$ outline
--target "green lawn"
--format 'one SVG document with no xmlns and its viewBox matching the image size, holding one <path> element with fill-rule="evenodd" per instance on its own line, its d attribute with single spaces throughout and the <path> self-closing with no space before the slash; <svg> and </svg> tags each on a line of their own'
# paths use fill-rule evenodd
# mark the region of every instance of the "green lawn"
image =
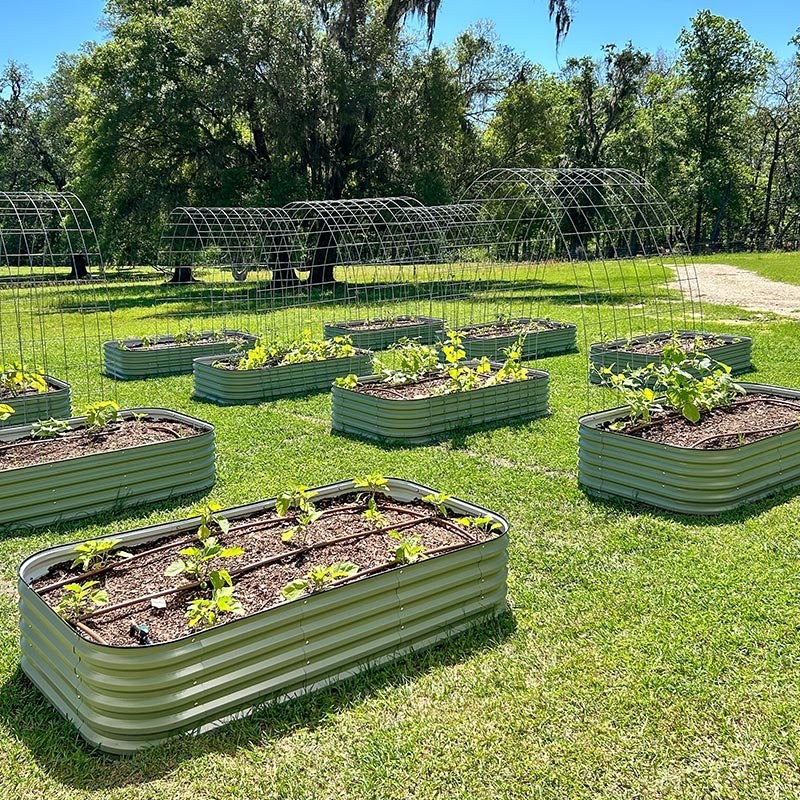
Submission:
<svg viewBox="0 0 800 800">
<path fill-rule="evenodd" d="M 721 263 L 739 267 L 749 270 L 769 279 L 800 285 L 800 252 L 774 252 L 772 253 L 739 253 L 733 254 L 723 253 L 693 258 L 697 263 Z"/>
<path fill-rule="evenodd" d="M 99 381 L 97 347 L 107 332 L 87 307 L 54 291 L 37 301 L 37 319 L 75 365 L 87 332 L 85 366 L 72 369 L 85 394 L 116 396 L 123 405 L 165 406 L 189 412 L 217 425 L 220 481 L 211 496 L 228 505 L 268 497 L 291 482 L 318 485 L 373 471 L 411 479 L 498 510 L 510 518 L 509 615 L 436 649 L 195 739 L 182 739 L 123 761 L 88 751 L 70 725 L 58 717 L 20 672 L 14 586 L 16 566 L 25 555 L 47 546 L 188 515 L 198 499 L 0 539 L 0 796 L 9 800 L 286 798 L 291 800 L 421 798 L 492 800 L 499 798 L 779 798 L 800 796 L 800 533 L 800 493 L 780 496 L 713 520 L 679 517 L 632 506 L 589 500 L 576 483 L 576 421 L 582 412 L 611 402 L 606 392 L 586 387 L 586 345 L 597 337 L 686 324 L 754 336 L 755 380 L 800 386 L 800 321 L 764 321 L 752 313 L 725 307 L 705 307 L 702 319 L 645 267 L 592 275 L 556 264 L 537 275 L 545 281 L 529 287 L 530 275 L 514 274 L 519 292 L 449 300 L 438 309 L 459 320 L 503 308 L 578 322 L 581 353 L 537 362 L 552 373 L 551 417 L 489 430 L 459 433 L 438 445 L 389 449 L 329 434 L 330 398 L 326 393 L 252 407 L 222 408 L 190 399 L 190 376 L 117 384 Z M 165 290 L 152 281 L 112 283 L 115 333 L 159 332 L 189 320 L 200 327 L 210 319 L 208 296 L 225 285 Z M 323 309 L 267 311 L 242 296 L 225 307 L 225 320 L 262 331 L 312 325 L 345 311 L 335 297 Z M 6 304 L 0 322 L 9 324 Z"/>
</svg>

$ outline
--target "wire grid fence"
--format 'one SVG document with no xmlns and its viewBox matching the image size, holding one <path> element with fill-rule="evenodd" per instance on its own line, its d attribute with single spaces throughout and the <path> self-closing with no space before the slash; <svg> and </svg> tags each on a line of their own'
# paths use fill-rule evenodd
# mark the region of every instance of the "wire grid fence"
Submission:
<svg viewBox="0 0 800 800">
<path fill-rule="evenodd" d="M 101 375 L 101 343 L 113 335 L 110 301 L 104 276 L 104 266 L 94 226 L 81 200 L 72 193 L 24 192 L 0 192 L 0 364 L 9 367 L 15 364 L 44 370 L 47 375 L 70 384 L 74 407 L 79 409 L 88 402 L 106 397 L 115 393 Z M 14 421 L 31 422 L 22 402 L 16 401 L 20 408 Z M 14 407 L 14 397 L 5 391 L 1 400 Z"/>
</svg>

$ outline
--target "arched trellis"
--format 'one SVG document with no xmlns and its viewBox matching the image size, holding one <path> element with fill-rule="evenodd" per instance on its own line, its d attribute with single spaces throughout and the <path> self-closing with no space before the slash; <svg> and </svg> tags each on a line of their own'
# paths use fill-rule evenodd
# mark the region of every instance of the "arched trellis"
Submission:
<svg viewBox="0 0 800 800">
<path fill-rule="evenodd" d="M 101 349 L 103 340 L 114 337 L 110 304 L 101 252 L 93 223 L 81 199 L 69 192 L 0 192 L 0 365 L 21 364 L 30 369 L 42 369 L 53 378 L 70 384 L 74 407 L 79 408 L 90 399 L 101 399 L 108 394 L 101 373 Z M 15 399 L 6 396 L 13 408 Z"/>
</svg>

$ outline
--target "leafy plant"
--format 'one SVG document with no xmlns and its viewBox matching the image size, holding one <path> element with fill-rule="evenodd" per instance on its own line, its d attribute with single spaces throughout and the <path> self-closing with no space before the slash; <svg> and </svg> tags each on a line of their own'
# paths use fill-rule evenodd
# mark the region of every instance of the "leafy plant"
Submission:
<svg viewBox="0 0 800 800">
<path fill-rule="evenodd" d="M 9 418 L 14 414 L 14 410 L 10 405 L 0 403 L 0 421 L 4 421 Z"/>
<path fill-rule="evenodd" d="M 176 344 L 192 344 L 200 341 L 206 338 L 216 338 L 215 334 L 210 337 L 204 336 L 202 332 L 197 331 L 191 328 L 187 328 L 175 334 L 173 338 Z"/>
<path fill-rule="evenodd" d="M 87 418 L 87 426 L 90 431 L 98 431 L 118 420 L 120 407 L 115 401 L 99 401 L 85 406 L 84 414 Z"/>
<path fill-rule="evenodd" d="M 214 575 L 213 591 L 211 598 L 197 598 L 188 604 L 186 615 L 189 627 L 207 627 L 215 624 L 220 614 L 226 613 L 230 614 L 241 615 L 245 613 L 244 605 L 235 597 L 235 590 L 230 575 L 223 571 Z"/>
<path fill-rule="evenodd" d="M 426 558 L 425 549 L 422 545 L 420 537 L 415 535 L 404 536 L 398 531 L 393 530 L 388 532 L 389 536 L 398 541 L 398 545 L 394 550 L 394 562 L 398 564 L 410 564 Z"/>
<path fill-rule="evenodd" d="M 282 533 L 281 538 L 283 542 L 289 542 L 299 536 L 302 545 L 305 546 L 307 539 L 308 530 L 309 526 L 323 516 L 323 512 L 315 510 L 312 504 L 309 504 L 308 510 L 298 515 L 295 526 Z"/>
<path fill-rule="evenodd" d="M 81 584 L 73 583 L 65 586 L 65 593 L 55 608 L 57 613 L 69 620 L 73 620 L 95 609 L 108 603 L 108 593 L 103 589 L 94 589 L 100 584 L 95 579 Z"/>
<path fill-rule="evenodd" d="M 385 494 L 388 492 L 388 481 L 384 476 L 378 473 L 371 473 L 365 476 L 354 478 L 353 481 L 355 488 L 364 489 L 367 491 L 363 494 L 359 495 L 360 499 L 363 499 L 365 493 L 373 497 L 378 493 Z"/>
<path fill-rule="evenodd" d="M 285 600 L 294 600 L 307 592 L 312 593 L 320 591 L 327 585 L 339 579 L 353 576 L 359 571 L 360 567 L 352 562 L 340 562 L 327 566 L 314 566 L 305 577 L 290 582 L 281 589 L 281 594 Z"/>
<path fill-rule="evenodd" d="M 46 439 L 55 438 L 71 429 L 69 423 L 65 420 L 51 418 L 47 420 L 40 420 L 33 423 L 31 431 L 32 438 L 39 439 Z"/>
<path fill-rule="evenodd" d="M 40 392 L 46 392 L 48 388 L 44 371 L 40 368 L 32 368 L 20 362 L 13 362 L 7 365 L 0 366 L 0 389 L 4 390 L 13 396 L 32 391 Z"/>
<path fill-rule="evenodd" d="M 230 523 L 228 519 L 218 513 L 222 509 L 222 505 L 215 501 L 209 501 L 195 510 L 200 519 L 200 523 L 197 533 L 199 541 L 205 541 L 210 535 L 212 531 L 212 526 L 216 526 L 222 533 L 227 533 L 230 528 Z"/>
<path fill-rule="evenodd" d="M 448 511 L 446 503 L 453 498 L 449 495 L 444 493 L 428 494 L 422 498 L 423 501 L 434 506 L 440 515 L 445 518 L 448 516 Z"/>
<path fill-rule="evenodd" d="M 348 374 L 348 375 L 335 378 L 334 384 L 339 387 L 353 391 L 358 385 L 358 376 L 354 374 Z"/>
<path fill-rule="evenodd" d="M 491 517 L 485 516 L 478 517 L 476 516 L 464 516 L 453 520 L 463 526 L 469 528 L 476 528 L 480 530 L 488 532 L 501 529 L 502 525 L 498 522 L 494 521 Z"/>
<path fill-rule="evenodd" d="M 352 344 L 352 339 L 344 335 L 330 339 L 315 338 L 307 329 L 299 338 L 285 344 L 277 342 L 260 343 L 245 354 L 236 364 L 236 370 L 246 370 L 261 369 L 271 365 L 277 366 L 351 357 L 356 354 L 356 349 Z M 213 366 L 226 367 L 224 361 Z"/>
<path fill-rule="evenodd" d="M 437 348 L 432 345 L 428 345 L 406 339 L 402 339 L 390 346 L 389 351 L 394 354 L 394 364 L 385 358 L 377 357 L 375 361 L 376 371 L 384 383 L 395 386 L 400 386 L 415 383 L 427 376 L 442 371 L 442 366 L 439 361 Z"/>
<path fill-rule="evenodd" d="M 121 541 L 107 538 L 104 540 L 91 540 L 75 546 L 75 550 L 78 554 L 71 564 L 72 568 L 79 568 L 86 573 L 96 568 L 104 567 L 116 560 L 123 558 L 128 558 L 132 555 L 126 551 L 113 551 Z"/>
<path fill-rule="evenodd" d="M 312 500 L 318 493 L 310 490 L 308 486 L 296 485 L 288 489 L 281 492 L 277 495 L 275 509 L 277 514 L 282 517 L 287 515 L 291 509 L 296 509 L 303 512 L 308 513 L 314 510 Z"/>
</svg>

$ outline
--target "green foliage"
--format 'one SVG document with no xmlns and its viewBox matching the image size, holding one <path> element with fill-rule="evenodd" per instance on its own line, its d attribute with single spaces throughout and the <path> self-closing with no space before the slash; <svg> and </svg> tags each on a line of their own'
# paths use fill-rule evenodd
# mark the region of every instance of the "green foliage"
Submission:
<svg viewBox="0 0 800 800">
<path fill-rule="evenodd" d="M 357 353 L 350 337 L 343 336 L 326 339 L 313 337 L 310 331 L 306 330 L 301 337 L 287 344 L 275 342 L 267 343 L 260 343 L 246 353 L 238 362 L 236 368 L 240 370 L 261 369 L 270 366 L 278 366 L 352 357 Z M 224 362 L 213 365 L 225 368 Z"/>
<path fill-rule="evenodd" d="M 305 578 L 297 579 L 285 585 L 281 590 L 282 597 L 288 601 L 296 599 L 306 593 L 312 593 L 320 591 L 332 582 L 344 578 L 351 577 L 359 571 L 360 567 L 352 562 L 338 562 L 329 566 L 316 566 L 309 571 Z"/>
<path fill-rule="evenodd" d="M 309 526 L 318 520 L 323 516 L 323 512 L 315 509 L 312 504 L 308 504 L 308 509 L 298 514 L 296 518 L 296 525 L 281 534 L 281 538 L 283 542 L 290 542 L 299 537 L 301 546 L 306 546 Z"/>
<path fill-rule="evenodd" d="M 13 408 L 9 405 L 0 403 L 0 421 L 4 421 L 9 418 L 15 413 Z"/>
<path fill-rule="evenodd" d="M 393 559 L 395 564 L 410 564 L 426 558 L 424 547 L 419 536 L 413 535 L 404 536 L 401 532 L 393 530 L 387 533 L 392 538 L 397 540 L 398 544 L 393 550 Z"/>
<path fill-rule="evenodd" d="M 337 386 L 352 391 L 358 386 L 358 376 L 354 374 L 348 374 L 348 375 L 335 378 L 334 383 Z"/>
<path fill-rule="evenodd" d="M 451 495 L 443 493 L 427 494 L 422 499 L 423 501 L 432 505 L 436 508 L 438 514 L 445 518 L 449 517 L 448 516 L 447 502 L 452 499 Z"/>
<path fill-rule="evenodd" d="M 44 371 L 40 368 L 30 367 L 20 362 L 13 362 L 9 364 L 0 366 L 0 389 L 14 396 L 27 392 L 35 391 L 41 393 L 48 390 Z"/>
<path fill-rule="evenodd" d="M 388 494 L 388 482 L 386 478 L 379 473 L 371 473 L 365 476 L 354 478 L 353 481 L 354 487 L 360 489 L 365 489 L 368 494 L 373 497 L 376 494 Z"/>
<path fill-rule="evenodd" d="M 313 511 L 314 507 L 311 501 L 318 493 L 314 491 L 311 491 L 308 486 L 296 485 L 284 490 L 277 495 L 275 508 L 278 515 L 282 517 L 287 515 L 290 510 L 296 509 L 302 512 L 309 513 Z"/>
<path fill-rule="evenodd" d="M 215 501 L 209 501 L 196 509 L 196 513 L 200 518 L 200 523 L 197 533 L 198 539 L 202 542 L 206 540 L 210 535 L 214 526 L 224 533 L 227 533 L 230 528 L 230 523 L 228 519 L 219 513 L 222 509 L 222 505 Z"/>
<path fill-rule="evenodd" d="M 71 564 L 72 568 L 79 568 L 84 572 L 104 567 L 120 559 L 129 558 L 131 554 L 125 551 L 113 549 L 121 542 L 113 539 L 104 539 L 102 540 L 92 540 L 76 545 L 75 550 L 78 554 Z"/>
<path fill-rule="evenodd" d="M 118 421 L 119 417 L 120 406 L 115 401 L 100 401 L 86 405 L 84 413 L 87 419 L 87 428 L 92 432 L 97 432 L 109 425 Z"/>
<path fill-rule="evenodd" d="M 465 516 L 458 518 L 454 518 L 454 521 L 467 528 L 476 528 L 483 531 L 489 532 L 502 529 L 502 526 L 499 522 L 493 521 L 491 517 L 485 516 Z"/>
<path fill-rule="evenodd" d="M 242 604 L 235 596 L 235 588 L 228 573 L 222 571 L 213 575 L 213 589 L 211 598 L 197 598 L 188 604 L 186 614 L 188 626 L 201 628 L 213 626 L 221 614 L 243 615 L 245 610 Z"/>
<path fill-rule="evenodd" d="M 441 371 L 442 367 L 439 361 L 437 347 L 406 339 L 402 339 L 390 346 L 389 351 L 394 355 L 394 359 L 379 356 L 375 358 L 375 368 L 377 373 L 386 384 L 394 386 L 401 386 L 415 383 L 427 376 Z"/>
<path fill-rule="evenodd" d="M 73 583 L 65 586 L 65 593 L 55 607 L 56 612 L 68 620 L 72 621 L 81 616 L 108 603 L 108 593 L 103 589 L 93 588 L 100 585 L 98 581 L 93 580 L 80 583 Z"/>
<path fill-rule="evenodd" d="M 55 438 L 64 433 L 70 430 L 70 425 L 66 420 L 51 418 L 47 420 L 40 420 L 32 424 L 31 436 L 36 439 L 46 439 Z"/>
</svg>

